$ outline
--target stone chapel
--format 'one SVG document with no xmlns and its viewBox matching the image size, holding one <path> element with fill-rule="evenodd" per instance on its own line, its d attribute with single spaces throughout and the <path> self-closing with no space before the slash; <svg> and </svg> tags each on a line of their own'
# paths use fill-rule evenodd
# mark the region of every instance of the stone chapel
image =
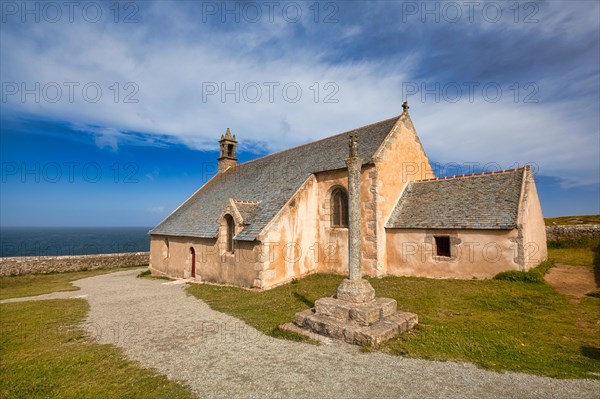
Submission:
<svg viewBox="0 0 600 399">
<path fill-rule="evenodd" d="M 360 216 L 361 231 L 360 254 L 363 274 L 374 276 L 416 276 L 434 278 L 485 279 L 507 270 L 528 270 L 547 258 L 545 227 L 533 175 L 529 167 L 517 169 L 441 178 L 436 178 L 413 125 L 405 102 L 402 115 L 239 164 L 236 155 L 237 139 L 228 129 L 221 137 L 217 173 L 151 231 L 150 268 L 153 274 L 258 289 L 268 289 L 315 272 L 346 274 L 348 270 L 348 170 L 346 164 L 349 136 L 355 135 L 362 164 L 360 172 Z"/>
</svg>

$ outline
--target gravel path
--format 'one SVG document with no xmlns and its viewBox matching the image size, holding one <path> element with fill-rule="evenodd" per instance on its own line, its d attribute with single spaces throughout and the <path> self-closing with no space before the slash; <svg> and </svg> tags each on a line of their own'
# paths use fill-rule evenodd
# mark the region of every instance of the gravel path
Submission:
<svg viewBox="0 0 600 399">
<path fill-rule="evenodd" d="M 237 319 L 212 310 L 203 302 L 186 294 L 182 283 L 136 278 L 137 270 L 97 276 L 74 282 L 81 288 L 77 296 L 85 295 L 91 306 L 86 327 L 100 342 L 114 344 L 123 348 L 130 358 L 140 361 L 143 366 L 156 369 L 171 378 L 188 384 L 203 398 L 477 398 L 600 398 L 600 381 L 586 380 L 559 380 L 516 373 L 499 373 L 480 369 L 470 364 L 419 360 L 374 353 L 365 354 L 358 352 L 356 347 L 339 343 L 317 346 L 274 339 L 266 336 Z"/>
</svg>

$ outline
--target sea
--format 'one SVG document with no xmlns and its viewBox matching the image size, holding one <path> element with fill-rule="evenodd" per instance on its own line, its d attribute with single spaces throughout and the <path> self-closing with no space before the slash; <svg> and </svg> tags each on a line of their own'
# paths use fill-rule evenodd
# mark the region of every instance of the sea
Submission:
<svg viewBox="0 0 600 399">
<path fill-rule="evenodd" d="M 0 227 L 0 257 L 31 256 L 85 255 L 110 253 L 141 252 L 149 251 L 150 239 L 148 232 L 152 227 Z"/>
</svg>

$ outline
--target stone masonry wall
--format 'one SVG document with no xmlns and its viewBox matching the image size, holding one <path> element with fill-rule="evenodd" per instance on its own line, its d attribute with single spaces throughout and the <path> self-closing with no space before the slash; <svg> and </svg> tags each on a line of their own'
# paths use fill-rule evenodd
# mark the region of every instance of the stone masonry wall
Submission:
<svg viewBox="0 0 600 399">
<path fill-rule="evenodd" d="M 63 256 L 46 256 L 12 257 L 0 258 L 0 276 L 21 275 L 28 274 L 75 271 L 101 269 L 108 269 L 129 266 L 148 265 L 149 261 L 149 252 L 138 252 L 136 253 L 121 253 L 89 255 Z"/>
<path fill-rule="evenodd" d="M 585 237 L 593 237 L 600 238 L 600 224 L 587 224 L 583 225 L 566 225 L 546 226 L 547 241 L 555 241 L 561 239 L 579 239 Z"/>
</svg>

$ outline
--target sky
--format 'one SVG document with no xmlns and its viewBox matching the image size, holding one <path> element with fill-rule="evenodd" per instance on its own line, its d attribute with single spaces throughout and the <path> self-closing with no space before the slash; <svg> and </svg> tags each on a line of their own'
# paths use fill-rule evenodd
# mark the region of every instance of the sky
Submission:
<svg viewBox="0 0 600 399">
<path fill-rule="evenodd" d="M 399 115 L 406 100 L 417 132 L 438 176 L 504 169 L 532 165 L 545 217 L 600 213 L 600 3 L 596 1 L 489 2 L 337 1 L 310 2 L 134 1 L 19 2 L 1 1 L 0 47 L 1 110 L 0 115 L 0 226 L 155 226 L 215 173 L 219 138 L 228 126 L 237 137 L 240 162 Z"/>
</svg>

